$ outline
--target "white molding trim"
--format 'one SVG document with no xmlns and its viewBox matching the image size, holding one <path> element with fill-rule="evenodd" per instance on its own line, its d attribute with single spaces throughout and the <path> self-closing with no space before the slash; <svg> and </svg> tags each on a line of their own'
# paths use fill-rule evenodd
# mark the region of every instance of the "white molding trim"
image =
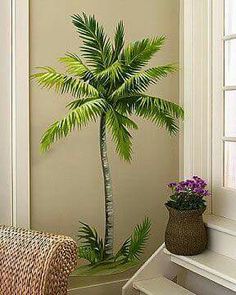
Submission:
<svg viewBox="0 0 236 295">
<path fill-rule="evenodd" d="M 206 179 L 211 187 L 211 131 L 212 109 L 211 62 L 211 30 L 212 0 L 181 0 L 180 30 L 180 60 L 181 66 L 180 93 L 180 97 L 185 110 L 185 118 L 180 145 L 180 150 L 182 154 L 180 165 L 180 178 L 186 178 L 196 174 Z M 208 207 L 211 212 L 211 206 L 209 201 Z"/>
<path fill-rule="evenodd" d="M 28 228 L 30 227 L 30 156 L 29 133 L 29 0 L 11 0 L 12 18 L 12 62 L 11 75 L 12 79 L 11 83 L 12 91 L 12 144 L 12 225 Z"/>
</svg>

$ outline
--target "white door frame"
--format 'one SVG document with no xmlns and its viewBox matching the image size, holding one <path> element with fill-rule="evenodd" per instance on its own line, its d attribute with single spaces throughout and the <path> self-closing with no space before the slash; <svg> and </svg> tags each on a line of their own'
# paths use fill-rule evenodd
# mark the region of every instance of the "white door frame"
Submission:
<svg viewBox="0 0 236 295">
<path fill-rule="evenodd" d="M 180 5 L 180 66 L 181 70 L 180 87 L 180 98 L 185 110 L 185 118 L 180 141 L 180 178 L 186 178 L 194 175 L 198 175 L 208 180 L 210 189 L 212 179 L 211 175 L 212 141 L 211 131 L 212 111 L 212 92 L 211 79 L 212 73 L 211 56 L 212 12 L 212 0 L 181 0 Z M 211 212 L 211 202 L 209 199 L 208 206 L 208 212 Z"/>
<path fill-rule="evenodd" d="M 12 0 L 12 38 L 13 42 L 12 46 L 13 50 L 12 57 L 12 109 L 12 138 L 13 154 L 12 158 L 13 168 L 13 225 L 17 226 L 30 227 L 30 167 L 29 122 L 29 0 Z"/>
<path fill-rule="evenodd" d="M 10 101 L 11 93 L 11 35 L 11 2 L 6 0 L 0 2 L 0 41 L 1 45 L 0 48 L 0 79 L 1 83 L 0 100 L 0 169 L 0 224 L 4 223 L 11 224 L 12 216 L 12 210 L 11 212 L 12 204 L 12 189 L 11 166 L 11 122 L 10 118 L 11 114 L 11 99 Z"/>
<path fill-rule="evenodd" d="M 3 168 L 0 179 L 1 189 L 3 200 L 0 205 L 1 223 L 10 224 L 14 226 L 30 227 L 30 164 L 29 127 L 29 0 L 1 0 L 0 7 L 0 25 L 2 30 L 0 31 L 1 45 L 1 49 L 0 54 L 5 66 L 4 71 L 0 73 L 3 83 L 1 87 L 3 88 L 1 100 L 2 106 L 0 110 L 1 125 L 0 129 L 2 141 L 0 147 L 3 153 L 0 157 L 0 163 Z"/>
</svg>

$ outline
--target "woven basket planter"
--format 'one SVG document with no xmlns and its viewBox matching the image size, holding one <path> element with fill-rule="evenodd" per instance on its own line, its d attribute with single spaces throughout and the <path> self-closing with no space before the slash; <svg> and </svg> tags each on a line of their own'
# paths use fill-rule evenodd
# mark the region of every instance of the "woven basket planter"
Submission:
<svg viewBox="0 0 236 295">
<path fill-rule="evenodd" d="M 189 256 L 196 255 L 202 253 L 206 249 L 207 243 L 207 233 L 206 228 L 204 224 L 202 215 L 205 210 L 205 208 L 197 210 L 188 210 L 182 211 L 166 206 L 169 212 L 169 219 L 166 230 L 165 235 L 165 242 L 167 250 L 174 254 L 178 255 Z"/>
</svg>

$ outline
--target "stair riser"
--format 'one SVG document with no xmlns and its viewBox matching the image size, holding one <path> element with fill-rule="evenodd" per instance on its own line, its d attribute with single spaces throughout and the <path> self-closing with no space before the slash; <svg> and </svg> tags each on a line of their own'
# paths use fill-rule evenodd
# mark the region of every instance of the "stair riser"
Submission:
<svg viewBox="0 0 236 295">
<path fill-rule="evenodd" d="M 194 259 L 193 261 L 187 257 L 186 256 L 186 260 L 182 258 L 184 257 L 178 256 L 173 256 L 172 255 L 171 260 L 178 265 L 181 266 L 191 272 L 198 274 L 207 279 L 212 281 L 233 291 L 236 292 L 236 285 L 234 282 L 230 281 L 224 277 L 223 278 L 222 270 L 219 275 L 214 269 L 209 271 L 209 269 L 205 267 L 203 267 L 201 263 L 193 263 Z M 221 268 L 223 265 L 224 261 L 222 261 Z M 225 259 L 230 259 L 226 257 L 225 257 Z M 217 255 L 219 254 L 215 254 L 213 255 Z M 221 256 L 221 258 L 223 257 L 225 256 Z M 229 265 L 226 266 L 229 267 Z"/>
<path fill-rule="evenodd" d="M 235 292 L 228 289 L 220 285 L 192 272 L 188 271 L 186 271 L 185 275 L 181 278 L 178 281 L 179 284 L 185 288 L 189 289 L 190 290 L 194 293 L 200 295 L 204 295 L 208 294 L 213 295 L 235 295 Z"/>
<path fill-rule="evenodd" d="M 208 247 L 209 249 L 220 254 L 227 256 L 231 258 L 236 259 L 236 250 L 235 252 L 236 246 L 236 237 L 227 233 L 223 232 L 213 229 L 208 229 L 208 240 L 209 238 Z"/>
</svg>

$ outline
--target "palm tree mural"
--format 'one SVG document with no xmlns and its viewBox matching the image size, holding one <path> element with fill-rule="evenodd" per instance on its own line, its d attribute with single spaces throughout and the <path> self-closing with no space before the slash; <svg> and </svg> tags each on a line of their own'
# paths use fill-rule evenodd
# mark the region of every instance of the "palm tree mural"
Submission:
<svg viewBox="0 0 236 295">
<path fill-rule="evenodd" d="M 88 260 L 92 266 L 105 261 L 115 262 L 120 260 L 128 262 L 139 258 L 142 252 L 150 230 L 150 220 L 146 217 L 143 223 L 135 228 L 134 232 L 124 243 L 118 253 L 114 255 L 114 212 L 112 182 L 107 151 L 107 132 L 111 133 L 118 155 L 124 160 L 130 162 L 132 157 L 132 142 L 131 129 L 138 129 L 137 124 L 133 120 L 135 116 L 150 120 L 159 127 L 165 127 L 170 134 L 175 134 L 178 130 L 178 119 L 183 117 L 183 109 L 173 102 L 147 94 L 146 91 L 151 84 L 155 84 L 160 80 L 178 69 L 172 64 L 162 65 L 150 68 L 145 68 L 152 57 L 161 49 L 165 40 L 164 36 L 148 38 L 125 45 L 124 34 L 124 26 L 122 21 L 117 25 L 113 42 L 106 34 L 102 26 L 98 24 L 94 16 L 81 15 L 73 15 L 72 20 L 83 42 L 80 54 L 68 53 L 58 60 L 65 65 L 66 69 L 65 73 L 60 73 L 52 67 L 41 67 L 32 77 L 39 85 L 49 89 L 53 89 L 62 94 L 67 93 L 72 100 L 67 106 L 68 112 L 64 118 L 52 124 L 43 135 L 41 142 L 42 151 L 47 151 L 55 141 L 67 136 L 74 130 L 87 126 L 90 121 L 100 121 L 100 146 L 101 162 L 104 179 L 105 203 L 105 238 L 101 239 L 95 229 L 83 223 L 79 232 L 79 236 L 83 243 L 79 248 L 79 256 Z"/>
</svg>

